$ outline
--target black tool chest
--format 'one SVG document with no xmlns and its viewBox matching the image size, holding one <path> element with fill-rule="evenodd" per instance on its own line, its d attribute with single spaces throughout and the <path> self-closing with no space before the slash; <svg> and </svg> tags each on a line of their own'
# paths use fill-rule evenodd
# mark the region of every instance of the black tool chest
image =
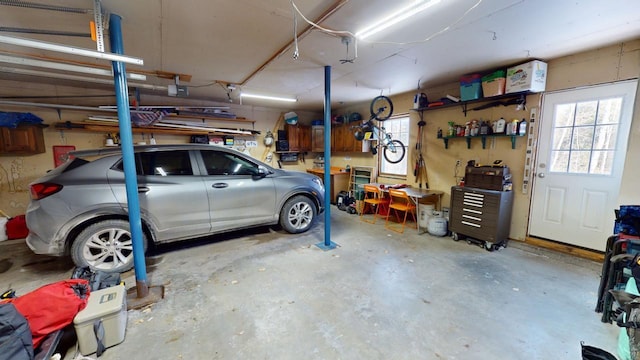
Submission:
<svg viewBox="0 0 640 360">
<path fill-rule="evenodd" d="M 455 241 L 469 237 L 468 243 L 477 242 L 490 251 L 506 246 L 508 239 L 511 221 L 511 216 L 513 204 L 513 192 L 490 190 L 468 187 L 453 186 L 451 190 L 451 198 L 449 228 Z"/>
</svg>

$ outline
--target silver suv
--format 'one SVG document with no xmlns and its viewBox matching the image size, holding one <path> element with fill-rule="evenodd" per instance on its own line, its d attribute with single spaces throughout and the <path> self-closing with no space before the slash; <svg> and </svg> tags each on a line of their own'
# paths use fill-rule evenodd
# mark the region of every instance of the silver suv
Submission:
<svg viewBox="0 0 640 360">
<path fill-rule="evenodd" d="M 145 248 L 148 242 L 165 243 L 245 228 L 279 223 L 286 232 L 297 233 L 307 231 L 324 208 L 324 188 L 320 178 L 311 174 L 275 169 L 240 152 L 217 146 L 184 144 L 180 145 L 151 145 L 135 147 L 138 190 Z M 29 232 L 26 243 L 35 253 L 59 256 L 70 254 L 75 264 L 111 272 L 122 272 L 133 267 L 132 243 L 127 212 L 127 204 L 122 155 L 119 147 L 71 152 L 72 158 L 30 185 L 32 199 L 27 210 L 26 219 Z"/>
</svg>

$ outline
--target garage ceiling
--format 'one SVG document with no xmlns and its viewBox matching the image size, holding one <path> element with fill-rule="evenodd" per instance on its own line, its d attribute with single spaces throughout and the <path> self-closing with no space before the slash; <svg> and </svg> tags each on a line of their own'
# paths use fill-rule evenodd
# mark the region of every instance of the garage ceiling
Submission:
<svg viewBox="0 0 640 360">
<path fill-rule="evenodd" d="M 104 12 L 121 15 L 125 54 L 144 59 L 144 67 L 127 65 L 127 71 L 146 70 L 191 75 L 190 82 L 183 77 L 179 84 L 189 86 L 189 98 L 239 103 L 239 91 L 294 97 L 299 101 L 286 107 L 319 111 L 323 107 L 324 67 L 329 64 L 332 69 L 331 97 L 334 105 L 362 102 L 380 94 L 395 94 L 455 81 L 461 74 L 495 68 L 532 58 L 548 59 L 640 37 L 640 6 L 637 0 L 604 1 L 600 0 L 443 0 L 424 11 L 378 34 L 357 43 L 357 59 L 355 41 L 346 34 L 329 34 L 316 29 L 304 32 L 309 25 L 297 14 L 298 58 L 294 59 L 294 11 L 290 0 L 101 0 Z M 23 8 L 24 2 L 0 0 L 0 35 L 33 39 L 92 49 L 97 47 L 88 36 L 94 0 L 33 0 Z M 306 19 L 320 21 L 321 27 L 354 33 L 378 18 L 412 1 L 364 0 L 293 0 Z M 12 70 L 21 66 L 0 63 L 0 79 L 61 84 L 110 90 L 108 86 L 85 82 L 54 80 L 46 77 L 21 75 Z M 110 65 L 93 59 L 72 57 L 58 53 L 0 44 L 0 55 L 10 54 L 22 57 L 37 56 L 81 61 L 91 64 Z M 37 9 L 33 4 L 90 10 L 84 13 Z M 164 86 L 174 84 L 172 79 L 149 76 L 144 84 Z M 244 104 L 273 105 L 263 101 L 243 99 Z M 43 32 L 71 32 L 81 36 L 41 34 Z M 166 95 L 166 90 L 139 90 L 143 92 Z M 37 96 L 37 87 L 31 87 L 32 95 Z M 61 90 L 55 93 L 63 99 L 65 92 Z M 235 84 L 233 92 L 225 84 Z M 351 40 L 346 45 L 343 36 Z"/>
</svg>

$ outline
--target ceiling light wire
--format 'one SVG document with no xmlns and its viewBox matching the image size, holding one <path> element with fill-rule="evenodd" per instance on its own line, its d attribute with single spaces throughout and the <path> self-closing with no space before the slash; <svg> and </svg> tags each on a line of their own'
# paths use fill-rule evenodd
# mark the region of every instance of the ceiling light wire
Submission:
<svg viewBox="0 0 640 360">
<path fill-rule="evenodd" d="M 295 6 L 293 3 L 293 0 L 291 0 L 292 7 L 293 23 L 293 30 L 294 44 L 294 48 L 293 59 L 296 60 L 299 58 L 298 35 L 297 37 L 297 18 Z"/>
<path fill-rule="evenodd" d="M 291 0 L 291 5 L 300 16 L 306 23 L 323 32 L 332 35 L 340 35 L 342 38 L 345 35 L 347 35 L 355 39 L 356 39 L 354 46 L 355 48 L 353 60 L 358 59 L 358 41 L 356 38 L 355 34 L 350 31 L 344 30 L 333 30 L 325 28 L 315 23 L 307 18 L 293 1 Z M 298 38 L 294 35 L 296 46 L 296 52 L 298 48 Z M 294 13 L 294 27 L 296 23 L 296 18 Z M 295 52 L 294 54 L 294 60 L 295 58 Z"/>
<path fill-rule="evenodd" d="M 299 9 L 293 0 L 290 0 L 293 9 L 300 15 L 304 21 L 313 27 L 318 29 L 323 32 L 332 35 L 340 35 L 342 39 L 346 35 L 354 39 L 354 56 L 351 62 L 358 57 L 358 41 L 354 33 L 346 30 L 333 30 L 325 28 L 315 23 L 307 18 Z M 294 36 L 296 52 L 294 52 L 294 59 L 297 59 L 296 54 L 298 49 L 297 40 L 297 31 L 294 31 Z M 297 26 L 297 19 L 294 13 L 294 27 Z"/>
</svg>

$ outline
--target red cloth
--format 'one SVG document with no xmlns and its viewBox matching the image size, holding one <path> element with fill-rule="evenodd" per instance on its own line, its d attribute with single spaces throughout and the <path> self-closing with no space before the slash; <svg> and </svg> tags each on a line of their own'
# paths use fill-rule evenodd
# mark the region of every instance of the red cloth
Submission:
<svg viewBox="0 0 640 360">
<path fill-rule="evenodd" d="M 9 300 L 16 308 L 27 320 L 32 333 L 34 348 L 37 348 L 42 340 L 49 334 L 63 328 L 71 323 L 78 312 L 82 310 L 86 307 L 90 292 L 90 288 L 86 279 L 69 279 L 45 285 L 33 291 L 21 296 Z"/>
<path fill-rule="evenodd" d="M 25 215 L 19 215 L 12 218 L 7 221 L 6 226 L 6 233 L 9 240 L 16 239 L 26 238 L 29 232 L 26 223 Z"/>
</svg>

